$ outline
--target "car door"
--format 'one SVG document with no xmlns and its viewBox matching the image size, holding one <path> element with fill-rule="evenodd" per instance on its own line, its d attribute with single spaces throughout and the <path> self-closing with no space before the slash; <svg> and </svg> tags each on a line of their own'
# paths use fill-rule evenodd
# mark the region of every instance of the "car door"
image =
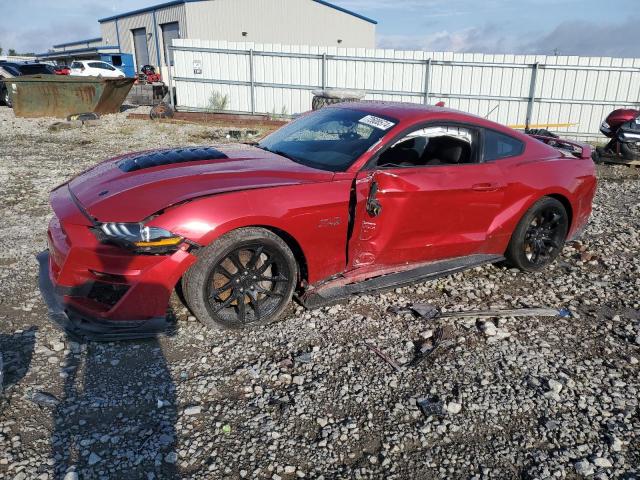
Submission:
<svg viewBox="0 0 640 480">
<path fill-rule="evenodd" d="M 480 150 L 480 130 L 458 125 L 434 125 L 411 132 L 381 154 L 371 166 L 357 175 L 351 201 L 355 204 L 353 225 L 349 243 L 348 269 L 369 267 L 374 269 L 464 256 L 479 253 L 496 253 L 486 251 L 489 230 L 503 203 L 505 183 L 500 169 L 492 162 L 483 162 Z"/>
</svg>

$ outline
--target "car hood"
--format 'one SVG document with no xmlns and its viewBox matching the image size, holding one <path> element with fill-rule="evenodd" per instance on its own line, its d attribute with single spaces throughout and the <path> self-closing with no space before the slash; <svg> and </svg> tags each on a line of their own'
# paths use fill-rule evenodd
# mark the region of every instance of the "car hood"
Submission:
<svg viewBox="0 0 640 480">
<path fill-rule="evenodd" d="M 198 147 L 179 149 L 154 150 L 129 154 L 108 160 L 79 175 L 69 182 L 70 191 L 88 214 L 100 221 L 138 222 L 172 205 L 194 198 L 232 191 L 328 181 L 332 179 L 333 173 L 304 166 L 281 156 L 254 147 L 238 146 L 225 148 Z"/>
</svg>

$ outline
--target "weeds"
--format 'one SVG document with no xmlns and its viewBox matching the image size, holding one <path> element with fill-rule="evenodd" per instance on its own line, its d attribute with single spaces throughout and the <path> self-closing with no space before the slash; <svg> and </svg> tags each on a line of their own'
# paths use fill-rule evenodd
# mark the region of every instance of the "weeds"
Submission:
<svg viewBox="0 0 640 480">
<path fill-rule="evenodd" d="M 227 109 L 229 102 L 229 98 L 227 94 L 224 95 L 217 91 L 213 91 L 210 96 L 208 101 L 207 110 L 212 111 L 223 111 Z"/>
</svg>

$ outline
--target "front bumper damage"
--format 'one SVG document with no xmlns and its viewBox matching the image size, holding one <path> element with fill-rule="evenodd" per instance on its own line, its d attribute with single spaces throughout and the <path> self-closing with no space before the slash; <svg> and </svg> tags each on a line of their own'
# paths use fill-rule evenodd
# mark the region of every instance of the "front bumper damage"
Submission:
<svg viewBox="0 0 640 480">
<path fill-rule="evenodd" d="M 120 247 L 101 243 L 90 229 L 95 226 L 89 216 L 75 200 L 69 189 L 64 186 L 53 191 L 51 195 L 51 204 L 55 214 L 50 222 L 47 234 L 48 250 L 38 256 L 40 267 L 39 283 L 43 297 L 47 304 L 53 321 L 73 335 L 94 340 L 115 340 L 152 337 L 167 327 L 166 317 L 171 294 L 183 274 L 195 261 L 195 256 L 183 248 L 171 254 L 153 255 L 136 254 Z"/>
<path fill-rule="evenodd" d="M 71 336 L 79 340 L 109 341 L 139 339 L 153 337 L 162 332 L 168 327 L 168 322 L 165 316 L 142 320 L 109 320 L 92 316 L 80 311 L 65 301 L 65 289 L 55 287 L 50 275 L 50 256 L 49 251 L 45 250 L 36 257 L 39 263 L 39 286 L 43 299 L 47 305 L 50 319 Z"/>
</svg>

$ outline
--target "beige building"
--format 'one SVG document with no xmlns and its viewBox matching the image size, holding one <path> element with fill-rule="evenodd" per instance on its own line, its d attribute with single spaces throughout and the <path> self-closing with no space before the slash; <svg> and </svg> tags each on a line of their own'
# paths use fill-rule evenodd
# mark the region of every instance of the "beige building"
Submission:
<svg viewBox="0 0 640 480">
<path fill-rule="evenodd" d="M 322 0 L 177 0 L 105 18 L 99 20 L 103 45 L 117 45 L 121 53 L 132 53 L 138 70 L 142 65 L 148 64 L 164 67 L 172 64 L 172 55 L 168 49 L 172 39 L 178 38 L 306 45 L 375 48 L 375 21 Z"/>
</svg>

